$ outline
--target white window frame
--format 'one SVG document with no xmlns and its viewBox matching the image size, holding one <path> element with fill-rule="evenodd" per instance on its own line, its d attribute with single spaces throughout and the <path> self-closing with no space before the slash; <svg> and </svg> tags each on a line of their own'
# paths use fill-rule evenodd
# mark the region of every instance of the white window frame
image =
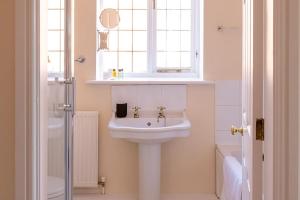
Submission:
<svg viewBox="0 0 300 200">
<path fill-rule="evenodd" d="M 158 72 L 156 62 L 156 50 L 157 52 L 156 43 L 156 10 L 154 7 L 156 0 L 148 0 L 148 20 L 147 25 L 148 29 L 147 58 L 147 72 L 143 73 L 138 73 L 132 72 L 128 73 L 124 73 L 124 76 L 130 78 L 139 78 L 143 77 L 148 78 L 195 78 L 203 80 L 203 50 L 204 42 L 203 38 L 204 20 L 204 5 L 203 0 L 191 0 L 192 6 L 192 23 L 191 30 L 192 34 L 191 51 L 191 63 L 192 67 L 191 72 Z M 109 72 L 104 72 L 101 66 L 101 53 L 97 52 L 97 57 L 96 78 L 101 81 L 105 77 L 110 76 Z M 102 6 L 100 2 L 100 9 Z"/>
</svg>

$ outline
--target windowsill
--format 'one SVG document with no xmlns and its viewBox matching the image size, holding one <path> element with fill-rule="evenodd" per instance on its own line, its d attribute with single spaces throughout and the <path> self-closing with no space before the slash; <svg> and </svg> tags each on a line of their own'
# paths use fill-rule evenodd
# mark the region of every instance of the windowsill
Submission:
<svg viewBox="0 0 300 200">
<path fill-rule="evenodd" d="M 125 79 L 117 79 L 97 80 L 92 80 L 86 81 L 86 84 L 93 85 L 207 85 L 214 84 L 214 81 L 205 81 L 200 79 L 194 78 L 127 78 Z"/>
</svg>

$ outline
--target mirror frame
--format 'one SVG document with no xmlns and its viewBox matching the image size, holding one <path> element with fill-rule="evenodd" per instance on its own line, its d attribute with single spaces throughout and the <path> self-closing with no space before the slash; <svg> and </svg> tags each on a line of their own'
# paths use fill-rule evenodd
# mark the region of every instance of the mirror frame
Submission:
<svg viewBox="0 0 300 200">
<path fill-rule="evenodd" d="M 111 29 L 112 29 L 118 26 L 120 22 L 120 17 L 119 12 L 115 9 L 111 8 L 107 8 L 102 10 L 100 15 L 99 18 L 101 25 L 106 28 Z"/>
</svg>

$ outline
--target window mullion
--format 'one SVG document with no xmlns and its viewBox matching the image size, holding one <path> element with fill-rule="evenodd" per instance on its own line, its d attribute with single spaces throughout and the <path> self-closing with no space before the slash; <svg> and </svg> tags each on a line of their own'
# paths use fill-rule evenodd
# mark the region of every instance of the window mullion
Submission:
<svg viewBox="0 0 300 200">
<path fill-rule="evenodd" d="M 199 17 L 197 14 L 197 1 L 193 0 L 192 1 L 192 8 L 191 13 L 192 11 L 191 31 L 191 51 L 191 56 L 190 54 L 191 62 L 191 69 L 193 73 L 196 73 L 197 67 L 196 67 L 198 59 L 198 55 L 197 57 L 196 55 L 199 50 L 198 49 L 198 44 L 196 44 L 200 41 L 196 39 L 200 36 L 195 35 L 198 34 L 199 34 L 197 26 L 198 18 Z"/>
<path fill-rule="evenodd" d="M 193 43 L 192 56 L 193 56 L 192 61 L 192 68 L 193 72 L 197 74 L 200 79 L 203 79 L 203 69 L 199 69 L 203 67 L 203 57 L 203 28 L 200 28 L 200 23 L 203 27 L 203 12 L 200 13 L 200 10 L 203 11 L 203 0 L 199 1 L 193 0 L 192 3 L 192 14 L 193 18 L 192 23 L 192 34 L 193 34 L 192 38 Z"/>
<path fill-rule="evenodd" d="M 155 73 L 156 71 L 156 12 L 154 8 L 153 7 L 154 0 L 148 0 L 148 31 L 147 29 L 148 35 L 148 48 L 147 46 L 148 53 L 147 51 L 148 57 L 148 73 Z"/>
</svg>

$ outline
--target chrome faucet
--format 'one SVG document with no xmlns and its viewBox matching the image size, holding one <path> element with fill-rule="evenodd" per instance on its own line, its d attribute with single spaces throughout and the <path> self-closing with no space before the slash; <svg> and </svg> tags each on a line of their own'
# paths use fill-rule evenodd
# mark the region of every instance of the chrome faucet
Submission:
<svg viewBox="0 0 300 200">
<path fill-rule="evenodd" d="M 157 122 L 159 123 L 160 118 L 162 118 L 166 119 L 166 117 L 164 111 L 165 109 L 166 111 L 166 107 L 160 106 L 158 108 L 159 112 L 158 113 Z"/>
<path fill-rule="evenodd" d="M 140 117 L 139 112 L 139 111 L 141 108 L 137 106 L 136 106 L 132 108 L 133 110 L 133 114 L 134 118 L 139 118 Z"/>
</svg>

